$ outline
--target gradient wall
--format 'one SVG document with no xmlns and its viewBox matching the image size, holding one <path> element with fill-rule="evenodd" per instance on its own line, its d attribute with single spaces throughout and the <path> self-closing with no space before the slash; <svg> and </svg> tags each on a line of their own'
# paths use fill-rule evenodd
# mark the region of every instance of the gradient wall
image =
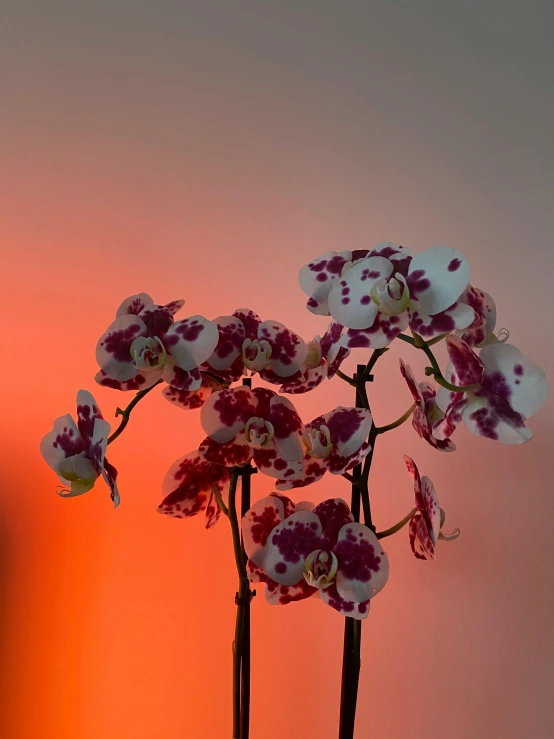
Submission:
<svg viewBox="0 0 554 739">
<path fill-rule="evenodd" d="M 195 447 L 201 434 L 197 412 L 182 413 L 153 392 L 138 408 L 110 455 L 121 472 L 122 505 L 114 512 L 102 484 L 85 497 L 63 501 L 55 495 L 56 478 L 39 457 L 38 444 L 56 416 L 72 410 L 80 386 L 94 391 L 107 417 L 130 396 L 94 387 L 94 345 L 123 297 L 144 290 L 161 302 L 184 296 L 187 312 L 215 316 L 245 305 L 310 337 L 324 328 L 325 320 L 308 314 L 295 277 L 301 265 L 324 250 L 368 247 L 381 240 L 397 241 L 416 250 L 441 242 L 464 250 L 472 265 L 473 282 L 493 294 L 514 342 L 552 375 L 554 360 L 551 299 L 554 174 L 551 6 L 538 0 L 332 2 L 328 0 L 226 2 L 3 0 L 0 25 L 2 321 L 0 571 L 0 736 L 5 739 L 206 739 L 230 736 L 230 669 L 236 581 L 226 522 L 206 533 L 201 520 L 177 521 L 156 514 L 162 476 L 174 459 Z M 463 530 L 458 542 L 441 545 L 437 563 L 416 562 L 404 532 L 386 543 L 393 571 L 364 628 L 358 739 L 522 739 L 554 736 L 553 687 L 552 401 L 531 423 L 536 439 L 521 448 L 500 446 L 459 431 L 455 455 L 440 455 L 418 438 L 408 425 L 380 440 L 371 484 L 375 520 L 381 529 L 401 518 L 412 504 L 412 487 L 401 458 L 407 452 L 434 481 L 450 524 Z M 271 609 L 260 596 L 254 602 L 252 739 L 332 739 L 337 734 L 343 619 L 317 601 Z M 397 418 L 411 400 L 397 370 L 399 354 L 419 369 L 423 363 L 404 345 L 388 353 L 379 363 L 371 402 L 379 426 Z M 336 380 L 297 402 L 306 418 L 352 400 L 350 389 Z M 348 494 L 346 482 L 327 479 L 309 491 L 313 499 Z M 256 478 L 254 496 L 270 491 L 270 480 Z"/>
</svg>

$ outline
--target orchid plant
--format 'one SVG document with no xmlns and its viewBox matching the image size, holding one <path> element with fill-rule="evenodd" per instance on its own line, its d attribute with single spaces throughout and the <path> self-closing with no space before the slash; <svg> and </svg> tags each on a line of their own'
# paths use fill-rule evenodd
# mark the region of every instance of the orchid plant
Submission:
<svg viewBox="0 0 554 739">
<path fill-rule="evenodd" d="M 369 491 L 369 477 L 377 438 L 411 418 L 414 431 L 436 451 L 451 452 L 456 448 L 451 438 L 462 421 L 471 433 L 506 444 L 526 443 L 533 435 L 526 422 L 546 402 L 547 386 L 543 370 L 507 341 L 507 331 L 496 332 L 496 306 L 491 296 L 470 284 L 469 262 L 459 250 L 436 245 L 414 256 L 404 247 L 386 242 L 370 250 L 328 252 L 303 266 L 298 277 L 310 312 L 332 319 L 324 333 L 307 342 L 278 321 L 263 320 L 249 308 L 210 320 L 199 314 L 175 321 L 184 300 L 159 305 L 145 292 L 125 299 L 96 345 L 97 384 L 135 395 L 125 409 L 114 412 L 121 420 L 113 434 L 90 391 L 80 390 L 77 396 L 77 424 L 69 414 L 58 418 L 41 443 L 41 455 L 60 477 L 59 496 L 75 497 L 89 492 L 102 476 L 115 507 L 120 503 L 116 468 L 106 459 L 106 448 L 122 434 L 137 403 L 161 383 L 163 397 L 181 410 L 199 409 L 205 438 L 170 467 L 162 484 L 163 498 L 156 511 L 179 520 L 204 512 L 208 529 L 223 516 L 229 520 L 239 581 L 233 659 L 233 739 L 249 737 L 250 673 L 250 611 L 254 584 L 264 584 L 266 601 L 279 606 L 316 596 L 345 619 L 342 692 L 339 739 L 353 738 L 360 665 L 361 623 L 369 614 L 371 601 L 387 584 L 390 563 L 381 541 L 408 526 L 408 543 L 417 559 L 435 559 L 439 541 L 453 541 L 460 532 L 443 533 L 445 517 L 430 477 L 420 475 L 414 460 L 403 457 L 414 484 L 415 505 L 401 521 L 379 532 L 372 519 Z M 376 362 L 396 339 L 427 357 L 426 380 L 419 382 L 402 358 L 399 366 L 413 402 L 400 418 L 380 427 L 374 423 L 367 390 Z M 303 394 L 334 378 L 348 383 L 356 391 L 353 406 L 327 409 L 306 424 L 287 395 Z M 346 479 L 351 487 L 351 504 L 339 497 L 313 503 L 288 497 L 320 480 L 327 473 Z M 251 476 L 258 472 L 275 479 L 275 492 L 251 503 Z M 344 373 L 340 366 L 353 350 L 371 351 L 352 377 Z M 450 360 L 443 373 L 432 347 L 443 341 Z M 240 513 L 237 504 L 238 480 L 242 491 Z"/>
</svg>

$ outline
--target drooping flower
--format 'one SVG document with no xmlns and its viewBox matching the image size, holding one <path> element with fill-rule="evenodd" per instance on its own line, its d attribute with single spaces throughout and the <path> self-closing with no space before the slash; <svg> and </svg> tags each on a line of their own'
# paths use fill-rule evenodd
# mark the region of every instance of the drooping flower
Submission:
<svg viewBox="0 0 554 739">
<path fill-rule="evenodd" d="M 426 476 L 421 477 L 414 461 L 409 456 L 404 456 L 407 468 L 414 482 L 415 501 L 417 510 L 413 515 L 409 524 L 409 538 L 411 547 L 415 556 L 420 559 L 435 559 L 435 549 L 439 539 L 450 541 L 455 539 L 460 535 L 460 530 L 456 529 L 449 535 L 443 534 L 442 530 L 445 520 L 445 512 L 440 508 L 433 482 Z"/>
<path fill-rule="evenodd" d="M 519 351 L 515 346 L 505 343 L 497 343 L 485 346 L 478 356 L 465 341 L 454 335 L 446 337 L 446 344 L 450 360 L 445 375 L 449 382 L 457 386 L 477 385 L 476 389 L 462 393 L 454 393 L 441 387 L 437 394 L 437 404 L 445 414 L 444 420 L 436 422 L 434 430 L 439 439 L 449 434 L 462 420 L 470 432 L 494 440 L 509 444 L 521 444 L 533 438 L 531 430 L 524 423 L 543 406 L 547 399 L 548 389 L 543 370 Z"/>
<path fill-rule="evenodd" d="M 308 392 L 318 386 L 326 379 L 331 379 L 336 373 L 342 363 L 350 353 L 350 349 L 341 346 L 340 341 L 344 331 L 344 326 L 332 320 L 323 337 L 317 336 L 308 344 L 308 352 L 303 364 L 303 368 L 281 385 L 280 392 L 284 393 L 297 394 Z"/>
<path fill-rule="evenodd" d="M 173 301 L 165 305 L 155 305 L 149 295 L 143 293 L 126 299 L 117 311 L 117 317 L 98 341 L 96 355 L 100 370 L 95 379 L 99 384 L 121 390 L 141 390 L 150 387 L 161 379 L 178 390 L 194 391 L 200 388 L 202 381 L 199 366 L 211 356 L 218 343 L 218 329 L 215 323 L 197 315 L 175 322 L 173 316 L 182 306 L 185 301 Z"/>
<path fill-rule="evenodd" d="M 475 317 L 473 321 L 467 328 L 454 332 L 471 347 L 480 348 L 495 343 L 503 343 L 509 338 L 509 331 L 501 328 L 497 336 L 494 332 L 496 324 L 496 305 L 491 295 L 469 284 L 460 298 L 460 302 L 469 305 L 475 311 Z"/>
<path fill-rule="evenodd" d="M 230 472 L 226 467 L 207 461 L 195 450 L 175 461 L 168 471 L 164 479 L 162 489 L 166 497 L 157 508 L 157 512 L 176 518 L 189 518 L 205 510 L 205 522 L 206 528 L 210 528 L 216 524 L 221 512 L 214 490 L 217 490 L 222 499 L 227 498 L 230 482 Z"/>
<path fill-rule="evenodd" d="M 347 348 L 363 347 L 384 348 L 409 325 L 413 331 L 426 338 L 469 326 L 476 317 L 473 308 L 459 300 L 469 282 L 469 266 L 465 257 L 457 250 L 441 246 L 432 247 L 414 256 L 400 245 L 387 242 L 378 245 L 363 258 L 343 264 L 340 275 L 333 277 L 325 300 L 332 318 L 348 328 L 340 343 Z M 324 270 L 316 274 L 325 275 Z"/>
<path fill-rule="evenodd" d="M 401 372 L 408 385 L 416 406 L 412 416 L 412 424 L 418 435 L 435 448 L 442 451 L 454 451 L 457 446 L 448 438 L 437 438 L 434 434 L 434 424 L 445 416 L 438 407 L 436 401 L 436 390 L 430 382 L 423 382 L 418 384 L 409 365 L 406 365 L 400 358 L 400 366 Z"/>
<path fill-rule="evenodd" d="M 47 463 L 58 475 L 63 485 L 58 494 L 62 497 L 76 497 L 91 490 L 101 474 L 110 489 L 111 498 L 115 506 L 119 505 L 120 499 L 116 481 L 118 471 L 105 458 L 110 425 L 103 417 L 93 396 L 87 390 L 80 390 L 77 395 L 77 424 L 69 413 L 54 420 L 53 430 L 43 437 L 40 447 L 41 454 Z"/>
<path fill-rule="evenodd" d="M 363 524 L 355 522 L 347 505 L 342 499 L 328 499 L 316 506 L 308 502 L 295 504 L 287 497 L 273 493 L 255 503 L 243 518 L 242 527 L 244 544 L 249 560 L 247 569 L 251 582 L 266 582 L 266 597 L 270 604 L 285 604 L 318 594 L 325 603 L 344 615 L 360 620 L 367 617 L 371 598 L 383 588 L 389 577 L 389 565 L 387 556 L 373 532 Z"/>
<path fill-rule="evenodd" d="M 251 458 L 262 473 L 281 479 L 296 479 L 302 475 L 304 452 L 302 441 L 303 426 L 297 411 L 289 400 L 266 388 L 251 388 L 240 386 L 215 392 L 202 407 L 200 420 L 207 437 L 199 447 L 199 454 L 209 461 L 229 467 L 247 464 Z"/>
<path fill-rule="evenodd" d="M 320 480 L 327 471 L 338 476 L 359 464 L 372 449 L 366 440 L 372 427 L 372 418 L 370 410 L 340 406 L 330 412 L 318 417 L 305 426 L 303 439 L 306 450 L 302 476 L 297 479 L 287 479 L 276 482 L 277 490 L 283 491 L 308 485 Z"/>
</svg>

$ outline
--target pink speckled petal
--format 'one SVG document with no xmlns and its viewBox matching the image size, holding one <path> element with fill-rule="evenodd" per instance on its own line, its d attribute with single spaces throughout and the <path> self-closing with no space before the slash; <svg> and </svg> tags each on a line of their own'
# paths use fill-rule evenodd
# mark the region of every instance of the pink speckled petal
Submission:
<svg viewBox="0 0 554 739">
<path fill-rule="evenodd" d="M 357 451 L 348 456 L 342 456 L 335 447 L 329 456 L 323 460 L 326 464 L 328 471 L 332 474 L 337 475 L 341 475 L 362 462 L 371 450 L 370 444 L 365 440 Z"/>
<path fill-rule="evenodd" d="M 467 385 L 482 382 L 484 374 L 484 368 L 483 363 L 479 356 L 461 339 L 453 334 L 446 337 L 445 342 L 452 367 L 457 376 L 460 385 Z"/>
<path fill-rule="evenodd" d="M 475 312 L 475 319 L 466 329 L 459 334 L 462 339 L 471 347 L 478 346 L 484 343 L 489 336 L 493 333 L 496 323 L 496 305 L 491 295 L 479 289 L 469 285 L 459 299 L 459 302 L 465 303 L 473 308 Z"/>
<path fill-rule="evenodd" d="M 270 605 L 287 605 L 288 603 L 295 602 L 308 598 L 318 592 L 316 588 L 309 586 L 303 577 L 297 584 L 289 586 L 281 585 L 268 577 L 265 593 L 265 598 Z"/>
<path fill-rule="evenodd" d="M 122 391 L 137 391 L 146 389 L 154 385 L 160 377 L 160 371 L 157 369 L 151 372 L 139 371 L 132 379 L 125 381 L 115 380 L 109 377 L 106 373 L 101 370 L 98 371 L 94 379 L 99 385 Z"/>
<path fill-rule="evenodd" d="M 314 368 L 306 368 L 301 374 L 299 378 L 294 380 L 283 383 L 278 392 L 290 394 L 302 394 L 310 391 L 319 386 L 328 375 L 328 364 L 324 359 L 322 364 Z"/>
<path fill-rule="evenodd" d="M 235 316 L 220 316 L 213 320 L 217 325 L 219 333 L 219 339 L 214 353 L 208 358 L 207 363 L 216 371 L 226 370 L 230 368 L 235 360 L 242 354 L 242 346 L 246 336 L 245 329 L 242 320 Z"/>
<path fill-rule="evenodd" d="M 418 468 L 413 459 L 406 455 L 404 457 L 407 469 L 414 482 L 414 489 L 416 506 L 420 509 L 423 509 L 424 505 L 421 488 L 421 480 Z"/>
<path fill-rule="evenodd" d="M 303 424 L 293 404 L 286 398 L 275 396 L 270 399 L 270 407 L 268 420 L 273 425 L 274 433 L 274 442 L 279 455 L 281 457 L 287 461 L 298 461 L 303 460 L 304 454 L 304 448 L 302 442 Z"/>
<path fill-rule="evenodd" d="M 180 369 L 174 357 L 168 356 L 164 365 L 160 367 L 158 376 L 170 385 L 177 390 L 191 392 L 197 391 L 202 386 L 202 376 L 199 368 L 195 367 L 189 370 Z"/>
<path fill-rule="evenodd" d="M 40 451 L 47 464 L 57 473 L 59 477 L 63 480 L 60 474 L 60 466 L 64 459 L 80 454 L 83 450 L 83 446 L 78 428 L 70 414 L 55 419 L 52 431 L 45 435 L 42 440 L 40 446 Z"/>
<path fill-rule="evenodd" d="M 339 534 L 343 526 L 354 521 L 354 518 L 346 501 L 340 498 L 330 498 L 323 501 L 316 506 L 313 511 L 318 517 L 322 525 L 321 548 L 327 550 L 332 549 L 337 542 Z"/>
<path fill-rule="evenodd" d="M 434 547 L 437 543 L 441 525 L 441 517 L 440 508 L 436 492 L 433 484 L 429 477 L 424 475 L 421 479 L 422 492 L 425 514 L 425 518 L 428 525 L 428 531 Z"/>
<path fill-rule="evenodd" d="M 412 254 L 410 250 L 400 245 L 390 242 L 381 242 L 374 247 L 368 254 L 369 257 L 378 256 L 383 257 L 391 261 L 395 272 L 399 272 L 402 276 L 406 277 L 408 273 L 409 268 L 412 258 Z"/>
<path fill-rule="evenodd" d="M 97 343 L 96 352 L 96 358 L 100 367 L 111 379 L 123 382 L 130 380 L 137 374 L 137 369 L 133 363 L 130 350 L 134 340 L 140 336 L 146 336 L 147 331 L 145 323 L 138 317 L 131 314 L 126 314 L 118 317 L 109 327 Z"/>
<path fill-rule="evenodd" d="M 117 469 L 104 457 L 102 474 L 104 479 L 110 490 L 110 496 L 115 508 L 120 504 L 120 496 L 117 483 L 118 472 Z"/>
<path fill-rule="evenodd" d="M 217 324 L 199 315 L 195 315 L 173 323 L 169 328 L 164 338 L 164 345 L 174 358 L 181 369 L 190 370 L 197 367 L 204 362 L 213 354 L 219 339 Z"/>
<path fill-rule="evenodd" d="M 88 454 L 93 438 L 96 419 L 102 419 L 103 417 L 96 401 L 90 392 L 86 390 L 79 390 L 77 397 L 77 424 L 83 445 L 83 450 Z M 109 434 L 109 424 L 107 424 Z"/>
<path fill-rule="evenodd" d="M 424 406 L 424 399 L 422 390 L 418 384 L 412 371 L 410 366 L 405 364 L 401 358 L 400 361 L 400 371 L 405 380 L 412 395 L 414 402 L 418 403 L 419 406 L 422 410 Z"/>
<path fill-rule="evenodd" d="M 307 345 L 301 337 L 279 322 L 269 320 L 261 323 L 258 332 L 258 339 L 268 341 L 271 347 L 271 353 L 269 367 L 275 374 L 282 378 L 290 377 L 303 368 L 303 363 L 307 356 Z"/>
<path fill-rule="evenodd" d="M 253 460 L 256 467 L 265 475 L 282 480 L 295 480 L 301 478 L 303 471 L 303 459 L 299 460 L 285 460 L 279 454 L 274 444 L 265 448 L 253 450 Z"/>
<path fill-rule="evenodd" d="M 301 477 L 293 480 L 289 479 L 279 480 L 276 483 L 276 489 L 280 491 L 285 491 L 306 486 L 319 481 L 327 471 L 327 464 L 325 459 L 317 459 L 306 456 L 303 463 L 303 469 Z"/>
<path fill-rule="evenodd" d="M 383 277 L 388 278 L 393 270 L 393 266 L 389 260 L 382 257 L 370 257 L 349 268 L 334 285 L 329 294 L 329 309 L 333 318 L 344 326 L 353 329 L 364 329 L 372 326 L 378 313 L 378 309 L 375 303 L 370 299 L 370 290 L 375 282 Z"/>
<path fill-rule="evenodd" d="M 381 349 L 386 347 L 403 331 L 408 327 L 408 313 L 405 312 L 399 315 L 386 316 L 380 313 L 378 313 L 373 323 L 369 328 L 361 330 L 353 329 L 348 329 L 341 339 L 341 344 L 348 349 L 361 348 Z"/>
<path fill-rule="evenodd" d="M 411 297 L 420 302 L 425 313 L 432 315 L 440 313 L 454 304 L 464 291 L 469 282 L 470 272 L 468 261 L 462 253 L 455 249 L 443 246 L 434 246 L 414 256 L 411 261 L 407 278 Z"/>
<path fill-rule="evenodd" d="M 242 531 L 244 548 L 249 560 L 255 564 L 258 568 L 262 568 L 264 559 L 263 551 L 270 534 L 285 517 L 285 507 L 282 500 L 277 496 L 270 495 L 256 501 L 242 518 Z"/>
<path fill-rule="evenodd" d="M 228 489 L 229 473 L 226 468 L 209 462 L 201 458 L 196 450 L 175 461 L 168 471 L 164 479 L 162 489 L 166 496 L 156 511 L 177 518 L 191 517 L 206 509 L 214 484 L 222 494 Z"/>
<path fill-rule="evenodd" d="M 242 387 L 231 388 L 215 392 L 203 405 L 200 416 L 202 426 L 207 435 L 219 444 L 231 441 L 239 432 L 243 431 L 248 420 L 256 415 L 257 402 L 250 388 Z"/>
<path fill-rule="evenodd" d="M 429 558 L 434 558 L 434 554 L 429 554 L 429 549 L 433 549 L 431 540 L 428 534 L 427 526 L 421 512 L 417 511 L 409 522 L 409 540 L 411 548 L 416 558 L 426 560 Z"/>
<path fill-rule="evenodd" d="M 232 316 L 240 319 L 243 325 L 246 337 L 253 341 L 258 338 L 258 330 L 261 323 L 261 317 L 249 308 L 239 308 L 233 312 Z"/>
<path fill-rule="evenodd" d="M 322 528 L 318 516 L 309 511 L 298 511 L 276 525 L 267 539 L 263 552 L 263 562 L 258 562 L 254 559 L 255 564 L 259 564 L 269 577 L 282 585 L 290 586 L 295 585 L 302 579 L 307 555 L 319 547 Z"/>
<path fill-rule="evenodd" d="M 333 551 L 338 560 L 338 568 L 336 576 L 336 585 L 338 594 L 346 601 L 361 602 L 368 600 L 378 593 L 385 585 L 389 576 L 389 565 L 388 558 L 376 536 L 371 529 L 361 523 L 349 522 L 340 529 Z"/>
<path fill-rule="evenodd" d="M 185 303 L 185 299 L 178 299 L 169 302 L 164 306 L 173 316 L 183 307 Z"/>
<path fill-rule="evenodd" d="M 213 387 L 210 382 L 205 384 L 203 382 L 200 388 L 193 392 L 180 390 L 170 386 L 165 387 L 161 395 L 172 404 L 184 410 L 188 410 L 200 408 L 213 393 Z"/>
<path fill-rule="evenodd" d="M 462 420 L 471 433 L 506 444 L 522 444 L 532 439 L 532 431 L 526 427 L 524 417 L 512 409 L 507 399 L 500 394 L 492 394 L 488 396 L 473 396 L 465 405 L 461 414 Z"/>
<path fill-rule="evenodd" d="M 251 459 L 253 450 L 246 442 L 243 434 L 239 434 L 232 440 L 225 443 L 219 443 L 208 437 L 199 445 L 199 452 L 200 456 L 214 463 L 230 467 L 244 465 Z"/>
<path fill-rule="evenodd" d="M 145 307 L 154 303 L 153 299 L 146 293 L 141 293 L 128 297 L 123 301 L 117 310 L 116 317 L 129 314 L 138 316 Z"/>
</svg>

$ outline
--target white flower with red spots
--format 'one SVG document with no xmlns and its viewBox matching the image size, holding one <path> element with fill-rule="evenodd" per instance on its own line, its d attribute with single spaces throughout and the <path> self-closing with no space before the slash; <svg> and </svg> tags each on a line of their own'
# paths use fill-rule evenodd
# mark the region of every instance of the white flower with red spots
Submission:
<svg viewBox="0 0 554 739">
<path fill-rule="evenodd" d="M 303 368 L 281 385 L 280 392 L 294 394 L 305 393 L 320 385 L 322 381 L 333 377 L 346 357 L 350 354 L 350 350 L 341 346 L 340 342 L 345 328 L 335 321 L 331 321 L 323 337 L 317 336 L 308 344 L 307 355 L 303 364 Z"/>
<path fill-rule="evenodd" d="M 412 424 L 418 435 L 435 448 L 442 451 L 453 451 L 457 448 L 449 438 L 437 438 L 434 434 L 434 424 L 445 416 L 436 404 L 436 390 L 430 382 L 423 382 L 418 384 L 409 365 L 406 365 L 400 358 L 400 366 L 401 372 L 408 385 L 416 406 L 412 416 Z"/>
<path fill-rule="evenodd" d="M 435 434 L 442 438 L 450 435 L 461 420 L 472 433 L 508 444 L 520 444 L 532 439 L 532 432 L 525 424 L 526 420 L 539 411 L 546 401 L 548 393 L 547 383 L 543 370 L 519 351 L 515 346 L 505 343 L 496 343 L 484 347 L 478 356 L 460 337 L 450 335 L 445 340 L 450 360 L 445 376 L 451 384 L 461 386 L 476 385 L 476 389 L 462 393 L 455 393 L 440 387 L 437 396 L 437 404 L 445 414 L 444 419 L 435 424 Z"/>
<path fill-rule="evenodd" d="M 272 604 L 285 604 L 318 594 L 327 605 L 345 615 L 360 620 L 366 618 L 369 612 L 370 599 L 384 587 L 389 577 L 389 561 L 374 533 L 365 525 L 355 522 L 347 505 L 342 499 L 328 499 L 316 506 L 307 502 L 295 504 L 286 496 L 272 494 L 255 503 L 242 519 L 242 526 L 244 546 L 249 559 L 247 570 L 251 582 L 266 582 L 266 598 Z"/>
<path fill-rule="evenodd" d="M 498 336 L 494 333 L 496 322 L 496 305 L 491 295 L 469 284 L 460 298 L 460 302 L 469 305 L 475 311 L 475 319 L 466 329 L 455 332 L 470 346 L 480 348 L 495 343 L 503 343 L 508 339 L 509 333 L 506 329 L 500 329 Z"/>
<path fill-rule="evenodd" d="M 251 458 L 262 473 L 283 480 L 292 480 L 301 476 L 303 470 L 304 448 L 302 442 L 303 425 L 297 411 L 289 400 L 266 388 L 251 389 L 244 386 L 220 390 L 213 394 L 202 407 L 200 419 L 207 437 L 199 447 L 199 454 L 209 461 L 229 467 L 247 464 Z"/>
<path fill-rule="evenodd" d="M 303 438 L 306 451 L 302 476 L 298 479 L 288 479 L 277 482 L 276 488 L 283 491 L 305 486 L 320 480 L 326 472 L 340 475 L 360 463 L 367 455 L 371 449 L 367 440 L 372 424 L 372 417 L 369 410 L 358 408 L 338 407 L 332 411 L 318 417 L 306 425 Z"/>
<path fill-rule="evenodd" d="M 441 530 L 445 520 L 445 512 L 440 508 L 433 482 L 426 476 L 421 477 L 414 461 L 405 454 L 404 458 L 409 472 L 414 482 L 416 510 L 409 523 L 409 538 L 411 547 L 415 556 L 420 559 L 435 559 L 435 549 L 439 539 L 450 541 L 457 538 L 461 532 L 456 528 L 451 535 L 445 535 Z"/>
<path fill-rule="evenodd" d="M 117 471 L 105 458 L 110 425 L 103 417 L 93 396 L 87 390 L 79 390 L 77 397 L 77 424 L 69 413 L 54 420 L 53 430 L 44 436 L 41 442 L 40 451 L 47 464 L 56 472 L 64 486 L 58 494 L 62 497 L 73 497 L 81 495 L 91 490 L 101 474 L 110 489 L 111 498 L 116 507 L 120 501 L 116 482 Z"/>
<path fill-rule="evenodd" d="M 175 322 L 173 316 L 182 306 L 184 301 L 173 301 L 166 305 L 156 305 L 149 296 L 143 293 L 126 299 L 117 311 L 117 317 L 98 341 L 96 355 L 100 370 L 95 379 L 99 384 L 121 390 L 141 390 L 150 387 L 161 379 L 178 390 L 194 391 L 201 387 L 202 380 L 199 366 L 211 356 L 218 343 L 218 329 L 215 323 L 197 315 Z"/>
<path fill-rule="evenodd" d="M 166 475 L 163 484 L 163 492 L 166 496 L 158 507 L 157 512 L 176 518 L 189 518 L 205 510 L 205 522 L 206 528 L 210 528 L 216 524 L 221 512 L 214 490 L 217 490 L 222 499 L 227 497 L 230 484 L 230 472 L 226 467 L 212 463 L 201 457 L 198 451 L 193 451 L 179 459 L 171 466 Z"/>
<path fill-rule="evenodd" d="M 352 253 L 352 260 L 347 260 L 348 253 L 328 254 L 304 267 L 300 274 L 301 287 L 311 296 L 307 306 L 316 313 L 329 313 L 338 322 L 348 328 L 340 343 L 347 348 L 367 347 L 384 348 L 409 325 L 413 331 L 426 338 L 469 326 L 475 319 L 474 310 L 467 303 L 458 302 L 469 282 L 469 266 L 465 257 L 457 250 L 441 246 L 432 247 L 415 256 L 399 245 L 384 242 L 368 252 Z"/>
</svg>

